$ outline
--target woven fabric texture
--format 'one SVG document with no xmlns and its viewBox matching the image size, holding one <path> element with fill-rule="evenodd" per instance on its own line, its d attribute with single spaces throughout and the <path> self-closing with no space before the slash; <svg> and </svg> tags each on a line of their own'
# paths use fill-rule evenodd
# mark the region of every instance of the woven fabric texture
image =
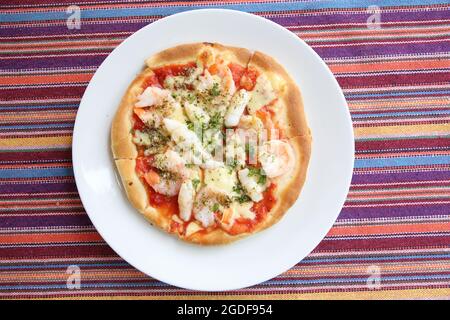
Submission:
<svg viewBox="0 0 450 320">
<path fill-rule="evenodd" d="M 25 0 L 0 2 L 0 298 L 128 298 L 173 299 L 181 298 L 350 299 L 450 298 L 450 6 L 446 0 L 322 1 L 160 1 L 80 0 L 81 25 L 79 29 L 69 18 L 77 8 L 68 8 L 73 1 Z M 344 91 L 352 116 L 356 141 L 356 161 L 350 192 L 338 219 L 327 236 L 310 255 L 290 270 L 267 282 L 238 291 L 207 293 L 189 291 L 173 287 L 140 273 L 113 252 L 96 231 L 82 206 L 74 180 L 71 157 L 71 138 L 77 109 L 88 82 L 98 67 L 113 49 L 136 30 L 165 16 L 187 10 L 211 7 L 228 8 L 250 12 L 267 18 L 289 29 L 307 42 L 328 64 Z M 81 288 L 67 288 L 71 266 L 78 266 L 81 273 Z"/>
</svg>

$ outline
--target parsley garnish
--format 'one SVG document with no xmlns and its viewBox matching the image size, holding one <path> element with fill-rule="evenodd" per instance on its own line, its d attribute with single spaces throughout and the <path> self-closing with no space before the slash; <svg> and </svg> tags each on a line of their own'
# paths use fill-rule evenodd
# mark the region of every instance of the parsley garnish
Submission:
<svg viewBox="0 0 450 320">
<path fill-rule="evenodd" d="M 222 118 L 220 113 L 218 112 L 216 112 L 210 119 L 208 126 L 209 128 L 218 129 L 222 126 Z"/>
<path fill-rule="evenodd" d="M 186 121 L 188 129 L 192 131 L 194 131 L 194 123 L 190 121 L 186 120 L 188 121 Z"/>
<path fill-rule="evenodd" d="M 218 83 L 214 83 L 212 88 L 209 90 L 209 94 L 214 97 L 219 96 L 217 95 L 221 95 L 220 94 L 219 84 Z"/>
<path fill-rule="evenodd" d="M 215 203 L 212 208 L 212 211 L 215 212 L 219 210 L 219 204 L 217 203 Z"/>
<path fill-rule="evenodd" d="M 196 102 L 196 98 L 193 94 L 189 93 L 187 96 L 187 100 L 191 103 L 193 103 L 195 100 Z"/>
<path fill-rule="evenodd" d="M 263 185 L 266 183 L 267 179 L 267 177 L 260 168 L 248 167 L 249 173 L 248 175 L 249 177 L 254 176 L 257 178 L 257 183 Z"/>
<path fill-rule="evenodd" d="M 199 186 L 200 180 L 198 179 L 194 179 L 192 180 L 192 184 L 195 190 L 196 189 L 197 189 L 198 184 Z"/>
<path fill-rule="evenodd" d="M 234 196 L 234 200 L 240 203 L 240 204 L 251 201 L 251 199 L 246 193 L 245 195 L 245 191 L 240 183 L 239 183 L 233 187 L 233 191 L 239 195 L 235 197 Z"/>
</svg>

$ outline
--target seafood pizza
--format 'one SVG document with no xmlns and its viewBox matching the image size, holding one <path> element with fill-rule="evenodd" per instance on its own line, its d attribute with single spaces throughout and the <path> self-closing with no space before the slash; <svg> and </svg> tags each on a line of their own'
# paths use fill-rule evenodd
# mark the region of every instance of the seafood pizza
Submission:
<svg viewBox="0 0 450 320">
<path fill-rule="evenodd" d="M 196 43 L 177 46 L 155 54 L 146 60 L 146 66 L 127 89 L 114 118 L 111 130 L 111 145 L 113 157 L 129 202 L 154 225 L 186 241 L 201 244 L 222 244 L 231 242 L 262 230 L 276 223 L 294 203 L 298 197 L 305 180 L 310 155 L 311 137 L 304 113 L 300 91 L 285 69 L 272 58 L 260 52 L 213 43 Z"/>
</svg>

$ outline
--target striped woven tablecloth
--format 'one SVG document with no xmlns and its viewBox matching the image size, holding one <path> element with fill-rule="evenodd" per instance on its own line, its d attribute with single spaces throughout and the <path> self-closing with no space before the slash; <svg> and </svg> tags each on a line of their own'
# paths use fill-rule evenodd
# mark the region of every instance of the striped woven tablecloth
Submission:
<svg viewBox="0 0 450 320">
<path fill-rule="evenodd" d="M 92 298 L 96 297 L 159 298 L 277 298 L 282 299 L 315 298 L 450 298 L 450 13 L 447 0 L 319 1 L 206 1 L 165 1 L 77 0 L 78 7 L 68 7 L 73 1 L 27 0 L 2 0 L 0 4 L 0 298 Z M 310 255 L 284 274 L 254 287 L 227 293 L 199 293 L 172 287 L 140 273 L 115 254 L 93 227 L 81 203 L 74 181 L 71 158 L 71 139 L 74 121 L 83 92 L 97 67 L 118 44 L 138 29 L 164 16 L 187 10 L 206 7 L 230 8 L 255 13 L 284 26 L 306 41 L 327 63 L 343 88 L 352 116 L 356 140 L 356 160 L 351 189 L 344 207 L 332 230 Z"/>
</svg>

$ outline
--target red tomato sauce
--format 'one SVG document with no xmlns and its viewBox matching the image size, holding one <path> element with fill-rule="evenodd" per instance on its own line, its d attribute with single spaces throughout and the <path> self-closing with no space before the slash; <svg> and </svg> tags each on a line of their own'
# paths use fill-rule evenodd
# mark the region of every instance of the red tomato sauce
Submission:
<svg viewBox="0 0 450 320">
<path fill-rule="evenodd" d="M 274 100 L 265 106 L 256 111 L 256 115 L 263 123 L 265 128 L 269 130 L 276 129 L 278 130 L 279 136 L 277 137 L 271 137 L 279 139 L 284 138 L 284 132 L 279 123 L 280 122 L 273 120 L 276 118 L 276 114 L 275 110 L 272 109 L 271 106 L 276 103 L 277 99 L 274 99 Z"/>
<path fill-rule="evenodd" d="M 170 216 L 174 214 L 178 214 L 179 210 L 178 205 L 178 196 L 167 196 L 156 192 L 145 180 L 146 179 L 140 178 L 146 187 L 147 193 L 149 197 L 149 201 L 152 206 L 157 208 L 164 214 Z M 151 170 L 154 169 L 152 165 L 153 157 L 140 157 L 136 159 L 136 165 L 135 169 L 140 177 Z"/>
<path fill-rule="evenodd" d="M 145 127 L 146 126 L 142 120 L 134 113 L 133 114 L 132 118 L 133 120 L 133 128 L 134 130 L 138 130 L 142 131 Z"/>
<path fill-rule="evenodd" d="M 255 213 L 256 217 L 252 220 L 248 219 L 237 219 L 231 228 L 228 232 L 232 235 L 235 235 L 247 232 L 251 232 L 255 227 L 257 225 L 264 220 L 268 213 L 274 206 L 276 202 L 275 194 L 276 184 L 272 183 L 263 193 L 263 198 L 261 201 L 254 203 L 251 209 Z"/>
<path fill-rule="evenodd" d="M 254 87 L 256 83 L 256 81 L 259 75 L 258 71 L 254 69 L 246 69 L 241 78 L 240 83 L 240 87 L 245 89 L 245 90 L 249 91 L 253 90 Z"/>
<path fill-rule="evenodd" d="M 154 69 L 153 70 L 160 84 L 163 84 L 165 79 L 169 76 L 180 76 L 178 75 L 187 76 L 188 74 L 188 70 L 196 67 L 196 62 L 190 62 L 186 64 L 179 64 L 169 65 Z"/>
<path fill-rule="evenodd" d="M 228 66 L 232 74 L 232 75 L 236 88 L 238 88 L 240 87 L 240 83 L 242 76 L 243 76 L 246 69 L 243 67 L 237 64 L 233 63 L 229 63 Z"/>
<path fill-rule="evenodd" d="M 163 88 L 162 87 L 156 75 L 153 74 L 144 79 L 143 83 L 141 85 L 142 88 L 144 89 L 150 86 L 155 86 L 161 88 Z"/>
</svg>

